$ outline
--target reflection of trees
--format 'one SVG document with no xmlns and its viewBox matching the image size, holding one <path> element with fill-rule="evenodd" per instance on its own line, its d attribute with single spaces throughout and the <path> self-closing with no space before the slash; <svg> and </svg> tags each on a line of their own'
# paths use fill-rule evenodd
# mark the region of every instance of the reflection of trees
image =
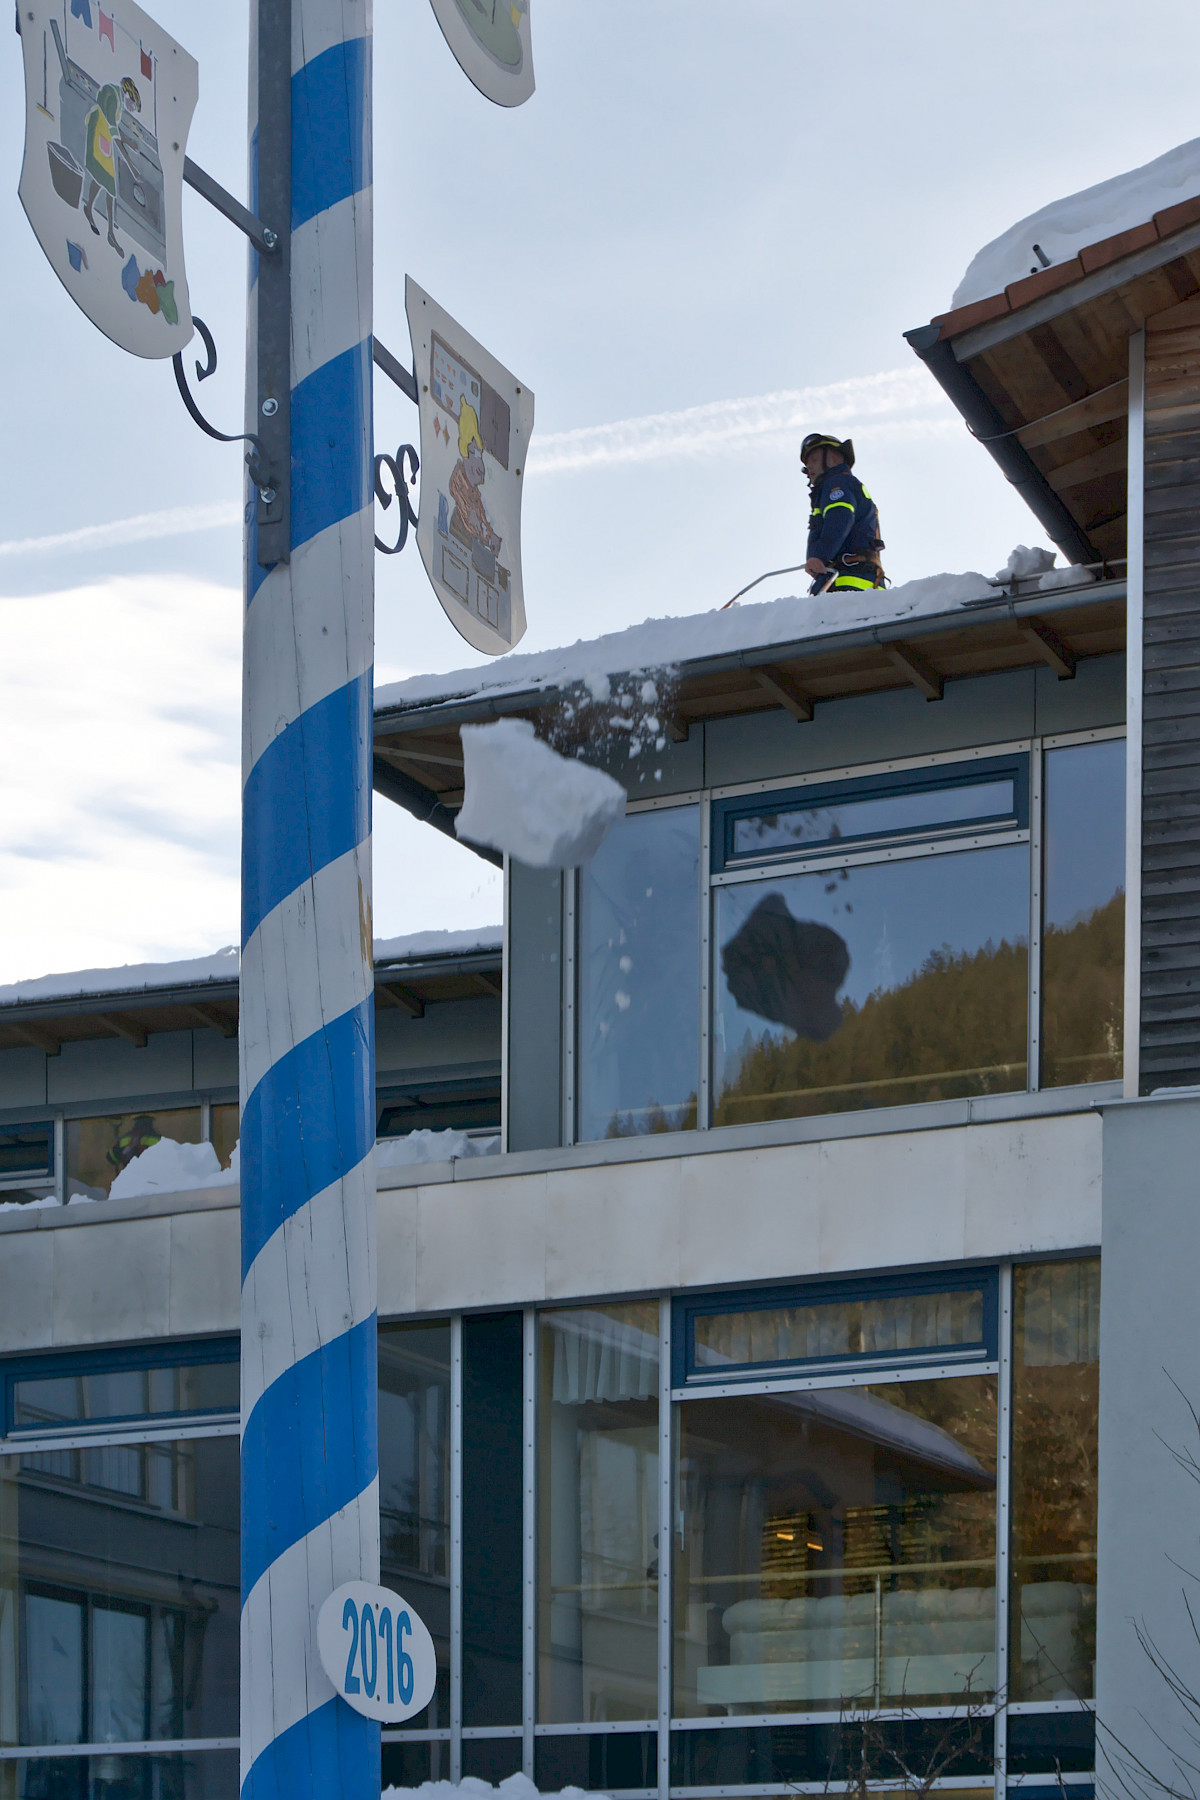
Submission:
<svg viewBox="0 0 1200 1800">
<path fill-rule="evenodd" d="M 718 1124 L 840 1111 L 863 1106 L 952 1098 L 1022 1088 L 1026 1080 L 1027 954 L 1025 946 L 1004 941 L 970 952 L 934 951 L 915 975 L 894 989 L 878 989 L 859 1005 L 849 1000 L 843 1004 L 843 1023 L 833 1037 L 821 1045 L 799 1037 L 782 1043 L 769 1033 L 748 1042 L 731 1078 L 719 1093 L 714 1120 Z"/>
<path fill-rule="evenodd" d="M 1043 1085 L 1052 1086 L 1119 1078 L 1122 1071 L 1122 1038 L 1124 956 L 1124 894 L 1119 893 L 1085 918 L 1067 927 L 1050 927 L 1044 932 L 1042 958 L 1043 1031 L 1042 1035 Z"/>
<path fill-rule="evenodd" d="M 664 1134 L 670 1132 L 695 1129 L 697 1120 L 697 1095 L 693 1091 L 682 1104 L 666 1107 L 653 1099 L 646 1108 L 613 1113 L 604 1132 L 606 1138 Z"/>
</svg>

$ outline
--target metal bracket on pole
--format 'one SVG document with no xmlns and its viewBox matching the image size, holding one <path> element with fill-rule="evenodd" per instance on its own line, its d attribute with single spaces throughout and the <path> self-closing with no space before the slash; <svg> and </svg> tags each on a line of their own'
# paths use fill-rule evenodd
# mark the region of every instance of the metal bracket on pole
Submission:
<svg viewBox="0 0 1200 1800">
<path fill-rule="evenodd" d="M 290 296 L 291 140 L 291 0 L 259 0 L 258 129 L 259 146 L 257 206 L 260 214 L 277 221 L 277 245 L 257 262 L 257 416 L 254 427 L 261 447 L 257 477 L 257 560 L 261 568 L 288 561 L 290 552 L 291 370 Z M 270 145 L 269 155 L 260 154 L 264 145 Z"/>
<path fill-rule="evenodd" d="M 184 158 L 184 181 L 188 185 L 249 238 L 260 252 L 272 254 L 279 248 L 279 234 L 254 215 L 219 183 L 189 157 Z"/>
<path fill-rule="evenodd" d="M 376 366 L 395 383 L 414 404 L 418 404 L 418 391 L 415 373 L 406 369 L 392 353 L 375 337 L 373 341 L 373 359 Z"/>
</svg>

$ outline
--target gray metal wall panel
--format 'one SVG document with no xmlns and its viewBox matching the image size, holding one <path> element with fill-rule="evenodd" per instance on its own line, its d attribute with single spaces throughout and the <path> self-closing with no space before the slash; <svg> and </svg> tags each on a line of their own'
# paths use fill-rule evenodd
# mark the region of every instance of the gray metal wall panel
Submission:
<svg viewBox="0 0 1200 1800">
<path fill-rule="evenodd" d="M 1200 1083 L 1200 511 L 1200 407 L 1188 379 L 1195 332 L 1153 332 L 1147 334 L 1147 397 L 1145 421 L 1145 523 L 1140 1091 Z"/>
<path fill-rule="evenodd" d="M 1137 1642 L 1135 1624 L 1141 1621 L 1164 1654 L 1186 1672 L 1194 1692 L 1196 1647 L 1181 1593 L 1195 1588 L 1180 1571 L 1195 1568 L 1200 1514 L 1200 1488 L 1176 1465 L 1171 1449 L 1200 1453 L 1187 1402 L 1200 1406 L 1200 1363 L 1196 1348 L 1195 1297 L 1200 1281 L 1200 1211 L 1196 1204 L 1196 1147 L 1200 1139 L 1200 1101 L 1179 1099 L 1118 1105 L 1105 1111 L 1103 1137 L 1103 1228 L 1100 1377 L 1097 1705 L 1111 1749 L 1114 1737 L 1171 1780 L 1170 1745 L 1195 1755 L 1183 1742 L 1184 1717 Z"/>
<path fill-rule="evenodd" d="M 1035 671 L 1029 670 L 947 682 L 943 701 L 929 703 L 914 689 L 818 703 L 813 721 L 801 725 L 783 710 L 716 721 L 706 727 L 706 781 L 713 786 L 792 775 L 903 756 L 913 756 L 1015 739 L 1034 733 Z"/>
<path fill-rule="evenodd" d="M 237 1036 L 225 1038 L 216 1030 L 197 1029 L 193 1034 L 195 1084 L 199 1090 L 208 1090 L 231 1087 L 237 1089 L 239 1077 Z M 150 1047 L 156 1041 L 151 1036 Z"/>
<path fill-rule="evenodd" d="M 632 760 L 628 754 L 627 734 L 615 734 L 616 741 L 610 752 L 595 757 L 596 763 L 624 784 L 633 799 L 651 798 L 667 794 L 693 791 L 703 785 L 704 729 L 700 724 L 692 724 L 687 740 L 681 743 L 668 740 L 661 751 L 647 750 Z"/>
<path fill-rule="evenodd" d="M 47 1083 L 46 1068 L 48 1060 L 43 1053 L 33 1048 L 0 1050 L 0 1110 L 31 1106 L 42 1107 L 46 1104 Z"/>
<path fill-rule="evenodd" d="M 64 1044 L 60 1053 L 48 1061 L 47 1076 L 49 1104 L 117 1100 L 127 1096 L 190 1094 L 193 1088 L 192 1031 L 152 1034 L 145 1049 L 121 1040 L 95 1040 Z"/>
<path fill-rule="evenodd" d="M 1035 685 L 1035 729 L 1039 736 L 1124 725 L 1126 710 L 1124 654 L 1083 659 L 1079 664 L 1073 678 L 1061 681 L 1050 667 L 1038 668 Z"/>
<path fill-rule="evenodd" d="M 501 1001 L 481 996 L 477 999 L 430 1004 L 422 1018 L 413 1018 L 397 1008 L 376 1008 L 377 1068 L 381 1082 L 389 1073 L 416 1069 L 432 1071 L 451 1064 L 492 1062 L 499 1066 L 501 1047 Z"/>
<path fill-rule="evenodd" d="M 509 986 L 508 1147 L 513 1150 L 551 1148 L 561 1143 L 562 1037 L 562 876 L 556 871 L 536 870 L 513 861 L 510 878 L 509 967 L 505 974 Z"/>
</svg>

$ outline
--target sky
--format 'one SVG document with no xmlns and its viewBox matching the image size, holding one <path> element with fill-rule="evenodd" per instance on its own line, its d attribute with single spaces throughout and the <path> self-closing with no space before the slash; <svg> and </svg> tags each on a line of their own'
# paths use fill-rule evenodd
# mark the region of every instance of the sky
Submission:
<svg viewBox="0 0 1200 1800">
<path fill-rule="evenodd" d="M 1185 0 L 1151 0 L 1136 12 L 1113 0 L 926 0 L 920 8 L 862 0 L 851 10 L 794 0 L 531 0 L 537 92 L 520 110 L 497 109 L 471 87 L 448 52 L 426 0 L 382 0 L 375 6 L 375 325 L 380 340 L 408 361 L 402 282 L 408 272 L 536 394 L 536 422 L 524 501 L 525 650 L 574 641 L 654 616 L 711 610 L 762 571 L 802 561 L 806 503 L 797 445 L 810 427 L 854 434 L 860 473 L 879 503 L 891 578 L 1002 566 L 1014 542 L 1042 542 L 1039 529 L 903 342 L 902 332 L 944 309 L 975 251 L 1024 215 L 1197 135 L 1194 76 L 1200 17 Z M 139 361 L 107 342 L 74 306 L 45 262 L 17 200 L 24 113 L 19 39 L 9 30 L 0 59 L 5 427 L 0 458 L 0 983 L 65 969 L 204 954 L 237 939 L 241 575 L 239 450 L 204 438 L 185 416 L 168 363 Z M 379 935 L 496 923 L 502 903 L 494 869 L 377 799 L 375 920 Z M 201 93 L 188 147 L 193 158 L 236 194 L 245 195 L 247 0 L 159 0 L 149 9 L 199 60 Z M 240 419 L 246 254 L 238 233 L 186 190 L 183 222 L 192 306 L 213 328 L 221 362 L 201 392 L 209 417 L 230 431 Z M 444 618 L 413 548 L 376 564 L 378 680 L 479 662 Z M 416 434 L 415 409 L 377 376 L 376 449 L 393 449 Z M 786 577 L 759 589 L 764 599 L 797 589 Z"/>
</svg>

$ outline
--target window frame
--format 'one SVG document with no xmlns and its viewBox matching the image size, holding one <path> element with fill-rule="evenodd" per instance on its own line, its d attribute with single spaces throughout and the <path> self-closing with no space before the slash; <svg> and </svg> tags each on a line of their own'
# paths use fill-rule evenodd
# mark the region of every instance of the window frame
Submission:
<svg viewBox="0 0 1200 1800">
<path fill-rule="evenodd" d="M 976 1269 L 877 1276 L 866 1280 L 804 1281 L 778 1286 L 727 1290 L 674 1298 L 671 1335 L 671 1388 L 674 1398 L 715 1397 L 718 1390 L 734 1392 L 769 1386 L 824 1385 L 839 1381 L 866 1384 L 873 1381 L 928 1378 L 939 1373 L 954 1375 L 996 1367 L 999 1357 L 999 1275 L 997 1265 L 983 1265 Z M 713 1370 L 695 1363 L 695 1320 L 739 1311 L 760 1312 L 843 1301 L 912 1297 L 977 1289 L 983 1292 L 983 1333 L 977 1343 L 948 1349 L 936 1346 L 907 1353 L 863 1354 L 729 1365 Z"/>
<path fill-rule="evenodd" d="M 15 1424 L 16 1385 L 19 1381 L 78 1377 L 84 1375 L 140 1372 L 152 1368 L 177 1368 L 182 1366 L 239 1363 L 240 1338 L 229 1336 L 195 1341 L 159 1342 L 110 1350 L 76 1351 L 7 1358 L 0 1361 L 0 1429 L 0 1444 L 7 1450 L 25 1446 L 33 1440 L 88 1437 L 97 1432 L 125 1435 L 153 1427 L 168 1427 L 174 1436 L 176 1421 L 182 1426 L 215 1420 L 238 1420 L 240 1407 L 116 1415 L 106 1418 L 66 1420 L 57 1425 L 42 1422 L 33 1427 Z"/>
<path fill-rule="evenodd" d="M 989 842 L 1028 833 L 1030 823 L 1031 749 L 1027 747 L 984 758 L 958 757 L 903 770 L 892 769 L 846 777 L 770 787 L 753 794 L 712 798 L 711 871 L 715 878 L 746 870 L 760 873 L 784 863 L 808 863 L 819 860 L 865 858 L 900 846 L 937 844 L 969 838 Z M 983 785 L 1000 777 L 1013 780 L 1014 809 L 1007 815 L 981 814 L 942 825 L 924 825 L 824 840 L 805 846 L 782 846 L 751 853 L 736 853 L 731 846 L 737 822 L 768 811 L 798 810 L 802 807 L 920 794 Z"/>
</svg>

